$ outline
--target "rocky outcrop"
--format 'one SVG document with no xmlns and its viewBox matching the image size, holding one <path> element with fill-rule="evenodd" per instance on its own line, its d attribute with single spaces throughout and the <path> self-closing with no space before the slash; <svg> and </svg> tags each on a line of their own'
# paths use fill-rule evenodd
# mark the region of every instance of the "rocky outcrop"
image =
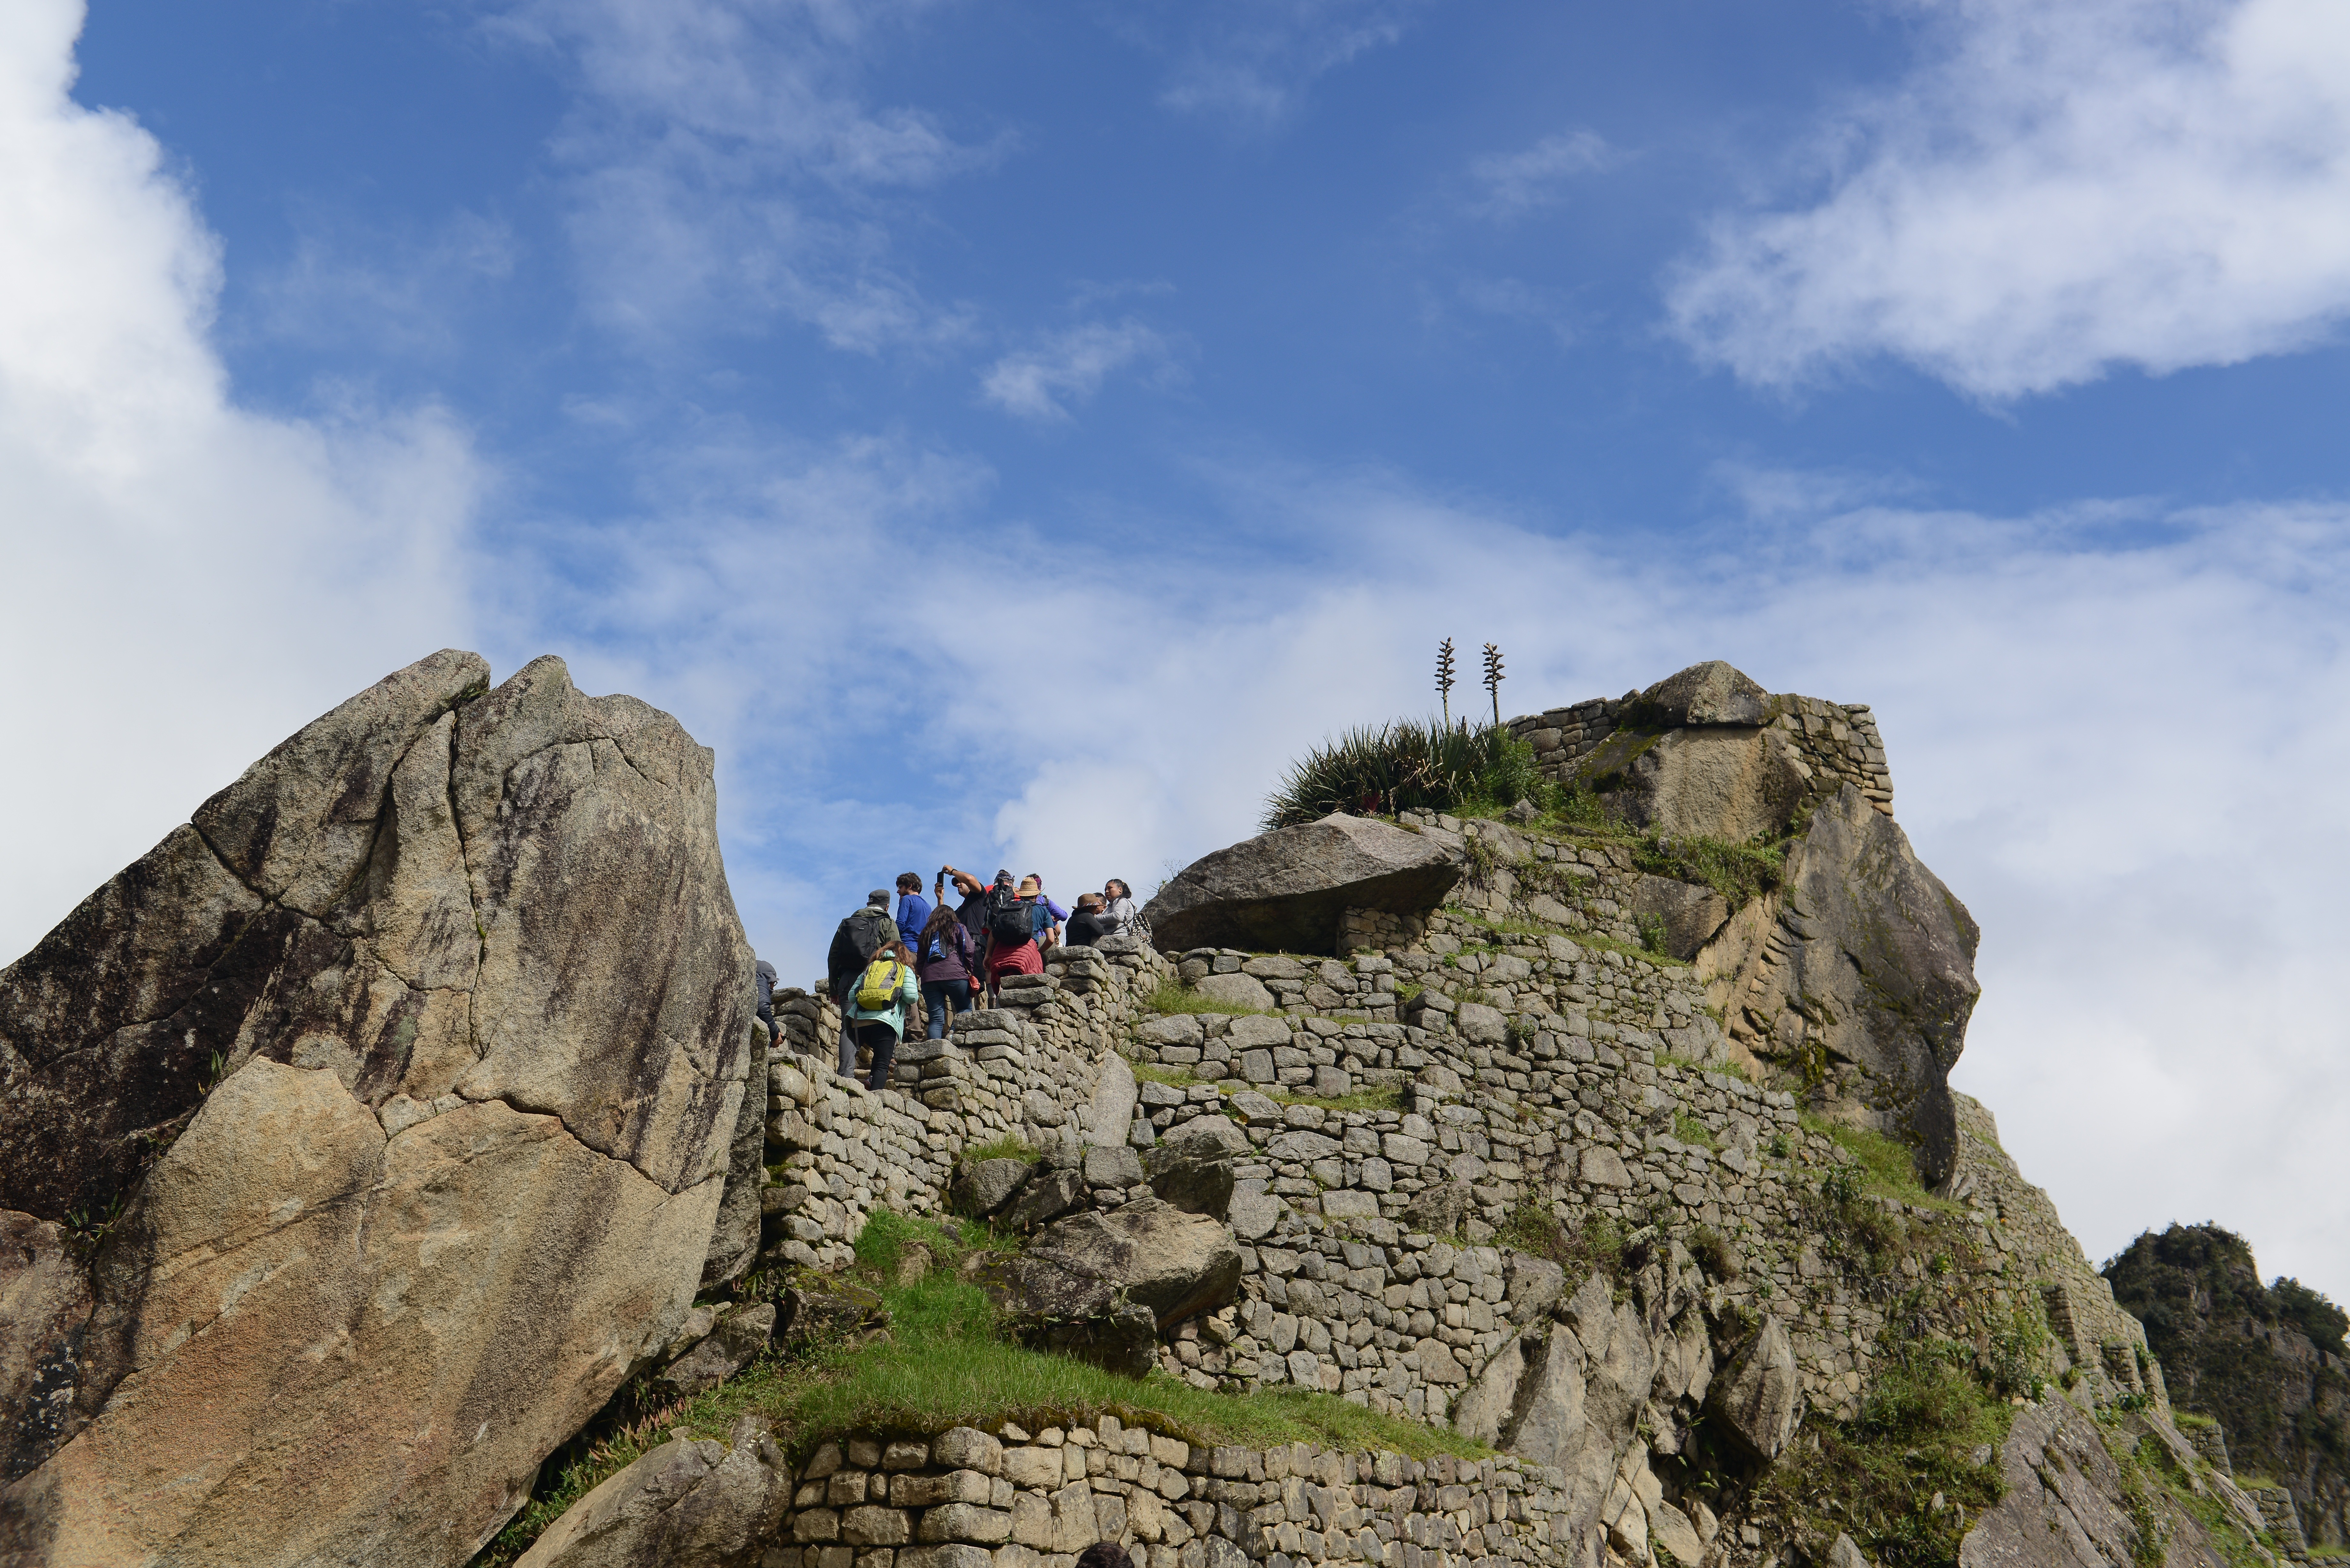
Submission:
<svg viewBox="0 0 2350 1568">
<path fill-rule="evenodd" d="M 1790 735 L 1770 724 L 1777 711 L 1764 689 L 1724 662 L 1713 661 L 1692 667 L 1652 686 L 1624 708 L 1614 731 L 1578 764 L 1580 781 L 1603 794 L 1617 817 L 1669 836 L 1701 836 L 1740 843 L 1784 834 L 1810 789 L 1814 773 Z"/>
<path fill-rule="evenodd" d="M 556 659 L 540 659 L 493 691 L 479 656 L 446 650 L 397 673 L 295 734 L 84 903 L 0 981 L 0 1234 L 15 1243 L 0 1269 L 11 1310 L 0 1336 L 9 1484 L 0 1497 L 0 1556 L 13 1563 L 463 1562 L 520 1503 L 538 1466 L 681 1321 L 707 1257 L 750 1070 L 750 960 L 718 858 L 711 756 L 668 717 L 629 697 L 585 698 Z"/>
<path fill-rule="evenodd" d="M 1778 1075 L 1800 1078 L 1822 1110 L 1896 1137 L 1912 1149 L 1928 1185 L 1943 1184 L 1954 1171 L 1958 1129 L 1947 1078 L 1963 1049 L 1965 1030 L 1980 990 L 1971 970 L 1980 929 L 1960 901 L 1916 857 L 1900 827 L 1848 784 L 1814 813 L 1804 834 L 1787 850 L 1784 888 L 1745 907 L 1698 956 L 1699 975 L 1727 1018 L 1730 1040 Z"/>
<path fill-rule="evenodd" d="M 1674 958 L 1690 961 L 1719 932 L 1731 912 L 1726 899 L 1710 888 L 1656 875 L 1642 875 L 1634 886 L 1631 908 L 1637 917 L 1652 917 L 1662 924 L 1665 951 Z"/>
<path fill-rule="evenodd" d="M 1960 1547 L 1959 1568 L 2113 1568 L 2116 1564 L 2158 1561 L 2171 1568 L 2221 1568 L 2226 1560 L 2195 1515 L 2126 1473 L 2102 1438 L 2096 1423 L 2065 1398 L 2053 1397 L 2018 1412 L 1995 1460 L 2002 1466 L 2006 1495 L 1968 1532 Z"/>
<path fill-rule="evenodd" d="M 1143 911 L 1158 947 L 1170 953 L 1208 946 L 1306 953 L 1336 953 L 1340 919 L 1349 909 L 1411 915 L 1434 909 L 1459 878 L 1461 867 L 1440 846 L 1386 822 L 1336 814 L 1315 823 L 1272 831 L 1201 858 L 1163 887 Z"/>
<path fill-rule="evenodd" d="M 2290 1278 L 2264 1286 L 2249 1244 L 2217 1226 L 2174 1226 L 2142 1235 L 2104 1268 L 2116 1303 L 2144 1322 L 2147 1344 L 2159 1358 L 2173 1404 L 2217 1420 L 2226 1437 L 2219 1452 L 2244 1471 L 2273 1477 L 2290 1492 L 2301 1532 L 2313 1545 L 2339 1547 L 2350 1536 L 2350 1365 L 2345 1351 L 2345 1314 L 2332 1303 Z"/>
<path fill-rule="evenodd" d="M 1713 1365 L 1702 1313 L 1683 1278 L 1695 1272 L 1686 1261 L 1660 1255 L 1658 1267 L 1636 1278 L 1633 1300 L 1618 1303 L 1605 1276 L 1589 1275 L 1570 1299 L 1556 1301 L 1561 1282 L 1553 1269 L 1513 1267 L 1511 1314 L 1529 1326 L 1485 1365 L 1454 1407 L 1453 1424 L 1465 1434 L 1509 1450 L 1529 1464 L 1555 1468 L 1563 1480 L 1557 1540 L 1564 1545 L 1613 1537 L 1619 1552 L 1638 1562 L 1659 1532 L 1684 1544 L 1697 1538 L 1688 1516 L 1664 1499 L 1649 1459 L 1681 1451 L 1704 1397 Z M 1701 1550 L 1680 1561 L 1700 1562 Z"/>
</svg>

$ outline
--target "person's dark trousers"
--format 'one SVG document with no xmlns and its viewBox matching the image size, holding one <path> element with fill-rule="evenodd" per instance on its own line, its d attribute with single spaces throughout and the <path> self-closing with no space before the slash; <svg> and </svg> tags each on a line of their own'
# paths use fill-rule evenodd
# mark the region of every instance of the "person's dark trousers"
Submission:
<svg viewBox="0 0 2350 1568">
<path fill-rule="evenodd" d="M 972 982 L 966 978 L 953 981 L 926 981 L 922 982 L 922 991 L 929 1012 L 929 1039 L 943 1039 L 947 1022 L 942 1002 L 951 999 L 958 1017 L 972 1009 Z"/>
<path fill-rule="evenodd" d="M 878 1092 L 887 1085 L 898 1038 L 897 1032 L 886 1023 L 864 1022 L 857 1026 L 857 1041 L 871 1051 L 871 1066 L 868 1087 Z"/>
<path fill-rule="evenodd" d="M 858 979 L 858 971 L 846 974 L 831 976 L 828 980 L 828 992 L 839 1007 L 841 1021 L 838 1044 L 839 1074 L 854 1077 L 856 1070 L 856 1026 L 848 1015 L 848 1007 L 854 998 L 851 994 Z"/>
</svg>

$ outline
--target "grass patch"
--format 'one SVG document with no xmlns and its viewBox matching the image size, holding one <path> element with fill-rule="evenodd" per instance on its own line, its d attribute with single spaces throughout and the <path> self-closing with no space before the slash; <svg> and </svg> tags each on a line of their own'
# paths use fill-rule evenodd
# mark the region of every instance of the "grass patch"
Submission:
<svg viewBox="0 0 2350 1568">
<path fill-rule="evenodd" d="M 1997 1464 L 1974 1465 L 1973 1450 L 2005 1440 L 2013 1410 L 1961 1368 L 1969 1348 L 1944 1340 L 1886 1345 L 1886 1357 L 1855 1421 L 1809 1423 L 1818 1445 L 1796 1444 L 1762 1475 L 1754 1493 L 1756 1511 L 1778 1514 L 1820 1548 L 1819 1558 L 1838 1532 L 1846 1532 L 1880 1568 L 1952 1568 L 1968 1526 L 2004 1493 Z"/>
<path fill-rule="evenodd" d="M 1861 1168 L 1860 1189 L 1876 1196 L 1930 1208 L 1945 1214 L 1963 1214 L 1965 1206 L 1929 1195 L 1921 1185 L 1910 1150 L 1897 1141 L 1872 1129 L 1855 1127 L 1806 1112 L 1800 1115 L 1802 1126 L 1831 1139 L 1857 1161 Z"/>
<path fill-rule="evenodd" d="M 879 1293 L 891 1319 L 888 1331 L 871 1343 L 818 1345 L 789 1357 L 772 1352 L 721 1387 L 620 1423 L 601 1418 L 545 1468 L 530 1503 L 475 1561 L 474 1568 L 510 1565 L 569 1504 L 681 1428 L 694 1437 L 723 1438 L 735 1417 L 748 1410 L 772 1421 L 778 1442 L 798 1456 L 825 1438 L 846 1433 L 930 1432 L 958 1424 L 993 1427 L 1013 1419 L 1035 1428 L 1107 1414 L 1198 1444 L 1264 1445 L 1301 1441 L 1329 1449 L 1392 1450 L 1424 1459 L 1442 1452 L 1480 1458 L 1492 1451 L 1451 1430 L 1380 1415 L 1330 1395 L 1287 1389 L 1240 1396 L 1201 1391 L 1158 1373 L 1138 1382 L 1063 1357 L 1032 1351 L 997 1337 L 993 1310 L 983 1292 L 958 1277 L 954 1264 L 973 1246 L 997 1244 L 990 1232 L 879 1211 L 858 1238 L 851 1280 Z M 940 1265 L 911 1285 L 893 1283 L 908 1248 L 926 1247 Z"/>
<path fill-rule="evenodd" d="M 1404 1094 L 1403 1085 L 1395 1085 L 1373 1087 L 1338 1097 L 1317 1096 L 1297 1092 L 1277 1085 L 1237 1085 L 1225 1089 L 1226 1080 L 1218 1086 L 1229 1096 L 1244 1088 L 1252 1088 L 1280 1104 L 1315 1106 L 1332 1112 L 1393 1110 L 1401 1108 Z"/>
<path fill-rule="evenodd" d="M 1752 1080 L 1742 1065 L 1733 1061 L 1713 1064 L 1702 1063 L 1681 1054 L 1669 1051 L 1658 1051 L 1653 1054 L 1658 1065 L 1670 1064 L 1693 1074 L 1716 1074 L 1752 1084 Z"/>
<path fill-rule="evenodd" d="M 1342 1097 L 1316 1096 L 1275 1085 L 1258 1085 L 1233 1079 L 1207 1080 L 1182 1069 L 1137 1063 L 1132 1064 L 1138 1078 L 1179 1087 L 1188 1087 L 1200 1083 L 1211 1083 L 1225 1099 L 1244 1091 L 1255 1091 L 1278 1104 L 1315 1106 L 1329 1112 L 1391 1110 L 1401 1108 L 1404 1092 L 1401 1085 L 1375 1086 Z"/>
<path fill-rule="evenodd" d="M 1735 911 L 1754 898 L 1781 887 L 1784 875 L 1784 849 L 1780 844 L 1758 845 L 1696 836 L 1668 837 L 1648 836 L 1634 841 L 1631 852 L 1639 870 L 1711 888 Z"/>
<path fill-rule="evenodd" d="M 1129 1060 L 1129 1065 L 1138 1080 L 1178 1087 L 1188 1087 L 1200 1081 L 1196 1075 L 1188 1070 L 1145 1060 Z"/>
<path fill-rule="evenodd" d="M 1674 1116 L 1674 1137 L 1681 1143 L 1713 1149 L 1718 1147 L 1718 1141 L 1714 1134 L 1700 1120 L 1685 1112 L 1677 1111 Z"/>
<path fill-rule="evenodd" d="M 1662 916 L 1655 913 L 1642 913 L 1635 916 L 1635 924 L 1640 934 L 1640 947 L 1650 955 L 1666 954 L 1669 939 L 1668 928 Z"/>
<path fill-rule="evenodd" d="M 1572 934 L 1570 940 L 1579 946 L 1612 951 L 1628 959 L 1660 968 L 1691 968 L 1690 962 L 1660 951 L 1654 951 L 1598 932 L 1587 930 Z"/>
<path fill-rule="evenodd" d="M 1523 1200 L 1505 1220 L 1496 1238 L 1501 1243 L 1561 1265 L 1567 1272 L 1569 1290 L 1594 1272 L 1620 1282 L 1625 1274 L 1625 1235 L 1607 1216 L 1593 1216 L 1577 1230 L 1569 1231 L 1548 1209 L 1534 1199 Z"/>
<path fill-rule="evenodd" d="M 1274 1015 L 1278 1009 L 1252 1007 L 1210 997 L 1171 980 L 1160 981 L 1146 1004 L 1151 1011 L 1163 1014 L 1189 1013 L 1193 1014 L 1217 1013 L 1230 1015 Z"/>
<path fill-rule="evenodd" d="M 1292 763 L 1266 802 L 1262 824 L 1266 830 L 1314 822 L 1334 812 L 1390 815 L 1416 808 L 1456 815 L 1486 815 L 1525 798 L 1543 805 L 1555 804 L 1558 791 L 1536 769 L 1533 746 L 1498 724 L 1446 724 L 1436 719 L 1402 719 L 1380 725 L 1353 728 L 1316 746 Z"/>
</svg>

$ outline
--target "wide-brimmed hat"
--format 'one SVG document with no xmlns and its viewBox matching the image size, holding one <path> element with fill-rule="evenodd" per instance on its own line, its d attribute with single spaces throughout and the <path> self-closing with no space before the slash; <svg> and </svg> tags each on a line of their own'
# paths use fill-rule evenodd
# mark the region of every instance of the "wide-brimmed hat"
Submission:
<svg viewBox="0 0 2350 1568">
<path fill-rule="evenodd" d="M 1019 886 L 1023 892 L 1030 890 L 1042 891 L 1041 882 L 1034 875 L 1022 877 Z"/>
</svg>

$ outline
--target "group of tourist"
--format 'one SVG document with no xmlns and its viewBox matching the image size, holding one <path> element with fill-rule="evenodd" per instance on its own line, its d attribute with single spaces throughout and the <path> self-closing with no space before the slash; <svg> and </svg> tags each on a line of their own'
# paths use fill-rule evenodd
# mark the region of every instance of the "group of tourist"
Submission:
<svg viewBox="0 0 2350 1568">
<path fill-rule="evenodd" d="M 898 877 L 894 913 L 889 889 L 873 890 L 865 907 L 842 920 L 827 953 L 827 992 L 840 1005 L 839 1073 L 854 1078 L 859 1047 L 870 1053 L 868 1087 L 882 1088 L 909 1019 L 927 1015 L 929 1038 L 942 1038 L 951 1012 L 962 1013 L 995 996 L 1003 975 L 1043 972 L 1045 950 L 1057 945 L 1089 946 L 1114 935 L 1140 932 L 1140 919 L 1128 883 L 1112 877 L 1099 893 L 1083 893 L 1070 910 L 1046 896 L 1041 876 L 1032 873 L 1017 880 L 1001 868 L 988 883 L 948 865 L 941 868 L 928 899 L 915 872 Z M 958 902 L 951 909 L 946 900 L 951 885 Z"/>
</svg>

